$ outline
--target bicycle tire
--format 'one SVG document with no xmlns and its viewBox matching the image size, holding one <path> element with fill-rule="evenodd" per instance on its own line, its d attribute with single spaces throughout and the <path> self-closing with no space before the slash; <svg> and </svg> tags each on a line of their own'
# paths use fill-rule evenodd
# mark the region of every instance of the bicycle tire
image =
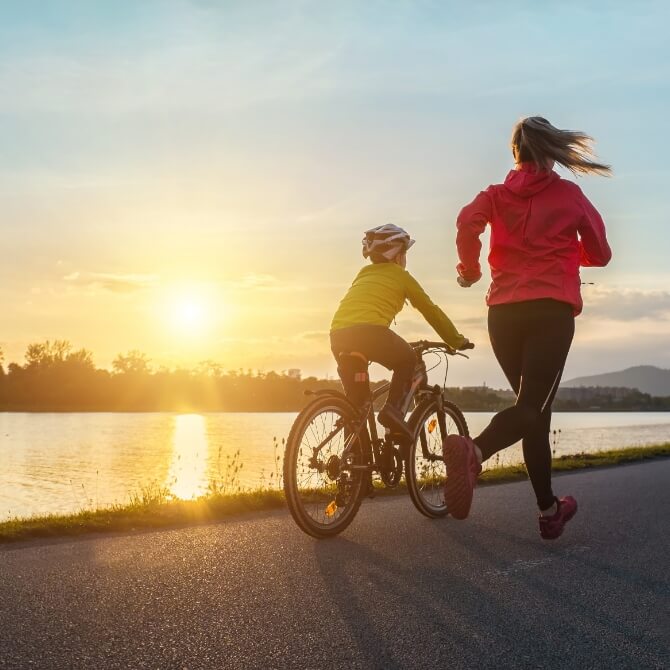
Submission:
<svg viewBox="0 0 670 670">
<path fill-rule="evenodd" d="M 412 413 L 408 422 L 415 438 L 408 451 L 405 469 L 407 487 L 412 501 L 419 512 L 430 518 L 438 518 L 446 516 L 449 512 L 444 501 L 443 489 L 447 474 L 442 457 L 442 443 L 447 434 L 457 433 L 464 436 L 469 436 L 467 423 L 460 409 L 454 404 L 448 401 L 443 401 L 444 415 L 444 425 L 440 421 L 438 403 L 436 398 L 428 398 L 419 404 Z M 427 460 L 423 455 L 424 448 L 433 456 L 439 456 L 439 460 Z"/>
<path fill-rule="evenodd" d="M 361 504 L 365 470 L 345 470 L 336 481 L 326 473 L 320 472 L 314 467 L 309 467 L 309 451 L 335 429 L 339 419 L 345 424 L 354 420 L 354 408 L 347 400 L 334 394 L 319 396 L 300 412 L 293 423 L 286 445 L 283 469 L 285 498 L 290 512 L 297 525 L 306 533 L 317 538 L 331 537 L 340 533 L 352 522 Z M 360 441 L 350 435 L 343 429 L 324 446 L 328 448 L 321 456 L 321 464 L 333 463 L 333 456 L 339 457 L 333 450 L 338 447 L 343 450 L 349 443 L 352 465 L 363 465 L 363 459 Z M 337 504 L 335 498 L 344 486 L 345 505 Z M 328 508 L 334 504 L 336 508 L 331 517 L 328 516 Z"/>
</svg>

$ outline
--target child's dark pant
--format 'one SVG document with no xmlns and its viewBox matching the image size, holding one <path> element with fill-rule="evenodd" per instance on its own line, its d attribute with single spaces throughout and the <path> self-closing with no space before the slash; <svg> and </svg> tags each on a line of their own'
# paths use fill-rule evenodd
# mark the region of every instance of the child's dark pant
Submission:
<svg viewBox="0 0 670 670">
<path fill-rule="evenodd" d="M 415 352 L 405 340 L 386 327 L 377 325 L 358 325 L 330 332 L 331 349 L 338 363 L 338 370 L 347 394 L 356 405 L 361 403 L 360 393 L 353 377 L 355 371 L 351 365 L 341 365 L 339 357 L 340 353 L 359 352 L 370 361 L 378 363 L 393 371 L 391 385 L 387 402 L 399 409 L 410 386 L 417 359 Z"/>
</svg>

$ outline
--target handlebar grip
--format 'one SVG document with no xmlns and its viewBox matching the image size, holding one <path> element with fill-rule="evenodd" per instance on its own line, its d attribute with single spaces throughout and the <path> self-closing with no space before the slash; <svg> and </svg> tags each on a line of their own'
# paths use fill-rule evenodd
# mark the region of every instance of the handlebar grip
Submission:
<svg viewBox="0 0 670 670">
<path fill-rule="evenodd" d="M 451 349 L 451 347 L 445 343 L 441 341 L 437 342 L 424 340 L 418 340 L 420 341 L 409 342 L 410 346 L 417 349 L 442 348 Z"/>
</svg>

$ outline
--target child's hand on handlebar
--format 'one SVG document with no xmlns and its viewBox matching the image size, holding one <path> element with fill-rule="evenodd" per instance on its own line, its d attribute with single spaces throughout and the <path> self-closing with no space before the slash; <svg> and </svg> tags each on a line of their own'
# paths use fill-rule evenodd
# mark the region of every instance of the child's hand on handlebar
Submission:
<svg viewBox="0 0 670 670">
<path fill-rule="evenodd" d="M 475 347 L 475 344 L 467 339 L 468 338 L 464 338 L 463 343 L 462 341 L 461 345 L 456 348 L 458 351 L 462 351 L 472 349 Z"/>
</svg>

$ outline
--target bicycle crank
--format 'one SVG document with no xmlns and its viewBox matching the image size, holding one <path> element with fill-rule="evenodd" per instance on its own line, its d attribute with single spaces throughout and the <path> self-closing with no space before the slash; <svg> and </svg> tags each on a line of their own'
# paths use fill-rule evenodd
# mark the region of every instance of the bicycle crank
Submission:
<svg viewBox="0 0 670 670">
<path fill-rule="evenodd" d="M 384 485 L 390 488 L 396 487 L 399 483 L 402 476 L 403 468 L 403 461 L 399 451 L 391 445 L 385 445 L 382 449 L 381 458 L 380 476 Z"/>
</svg>

